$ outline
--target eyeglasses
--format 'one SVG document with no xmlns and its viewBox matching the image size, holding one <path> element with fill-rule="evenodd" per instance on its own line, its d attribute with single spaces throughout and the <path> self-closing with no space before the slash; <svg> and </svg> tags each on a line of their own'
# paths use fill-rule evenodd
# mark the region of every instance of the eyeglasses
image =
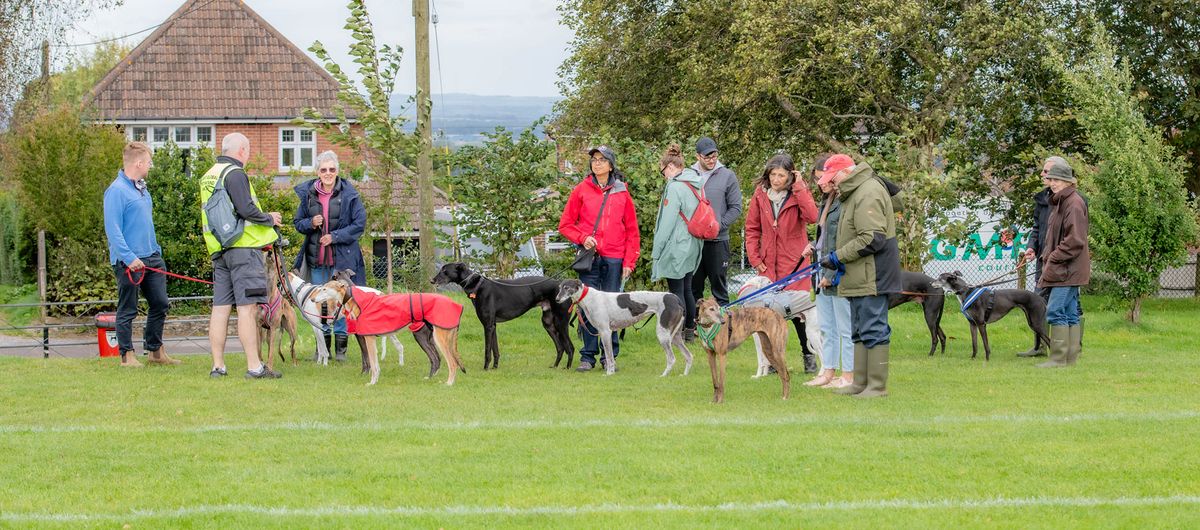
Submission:
<svg viewBox="0 0 1200 530">
<path fill-rule="evenodd" d="M 336 174 L 338 169 L 334 168 L 320 168 L 319 171 L 320 174 L 325 174 L 327 173 L 332 174 Z"/>
<path fill-rule="evenodd" d="M 599 162 L 608 162 L 607 158 L 601 156 L 599 157 L 593 157 L 590 159 L 592 163 Z"/>
</svg>

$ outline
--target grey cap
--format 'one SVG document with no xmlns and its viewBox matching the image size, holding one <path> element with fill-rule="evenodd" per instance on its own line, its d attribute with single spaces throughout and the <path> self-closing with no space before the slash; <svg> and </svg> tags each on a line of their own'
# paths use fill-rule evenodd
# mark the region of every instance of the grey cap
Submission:
<svg viewBox="0 0 1200 530">
<path fill-rule="evenodd" d="M 1055 179 L 1072 183 L 1077 183 L 1077 180 L 1069 163 L 1066 159 L 1058 156 L 1051 156 L 1044 161 L 1050 164 L 1050 168 L 1046 172 L 1045 178 Z"/>
<path fill-rule="evenodd" d="M 701 155 L 706 156 L 710 155 L 712 153 L 717 151 L 717 144 L 711 137 L 702 137 L 697 141 L 696 148 L 696 152 Z"/>
<path fill-rule="evenodd" d="M 591 148 L 588 153 L 589 157 L 592 157 L 597 152 L 601 153 L 604 158 L 608 160 L 613 173 L 617 173 L 616 157 L 614 152 L 607 146 L 602 145 Z"/>
</svg>

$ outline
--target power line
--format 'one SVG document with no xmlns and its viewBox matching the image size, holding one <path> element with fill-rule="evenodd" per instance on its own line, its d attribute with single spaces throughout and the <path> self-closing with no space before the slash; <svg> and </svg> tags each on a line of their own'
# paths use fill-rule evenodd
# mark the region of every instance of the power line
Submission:
<svg viewBox="0 0 1200 530">
<path fill-rule="evenodd" d="M 90 46 L 117 41 L 148 32 L 156 29 L 170 22 L 178 20 L 195 11 L 205 8 L 215 0 L 207 0 L 204 4 L 196 6 L 180 14 L 178 17 L 170 18 L 160 23 L 135 32 L 120 36 L 86 43 L 64 44 L 53 44 L 52 47 L 57 48 L 69 48 Z M 90 32 L 84 31 L 90 35 Z"/>
</svg>

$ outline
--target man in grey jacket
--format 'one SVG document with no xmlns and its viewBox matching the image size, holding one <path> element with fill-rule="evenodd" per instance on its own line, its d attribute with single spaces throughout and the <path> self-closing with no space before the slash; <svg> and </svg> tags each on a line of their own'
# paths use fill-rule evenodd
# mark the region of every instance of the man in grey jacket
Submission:
<svg viewBox="0 0 1200 530">
<path fill-rule="evenodd" d="M 742 211 L 742 197 L 739 182 L 735 173 L 720 163 L 716 142 L 707 136 L 699 139 L 696 146 L 697 163 L 691 167 L 700 174 L 705 197 L 709 201 L 720 224 L 720 231 L 716 238 L 704 242 L 700 263 L 693 279 L 692 290 L 697 300 L 703 297 L 706 278 L 708 281 L 714 298 L 722 305 L 728 303 L 727 280 L 727 271 L 730 259 L 729 228 L 740 216 Z M 684 332 L 689 341 L 694 335 L 694 328 Z"/>
</svg>

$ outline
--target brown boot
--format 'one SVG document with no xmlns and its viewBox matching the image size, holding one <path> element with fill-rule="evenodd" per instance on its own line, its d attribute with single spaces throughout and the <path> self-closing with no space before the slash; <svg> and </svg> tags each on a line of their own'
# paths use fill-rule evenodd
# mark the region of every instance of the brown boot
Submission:
<svg viewBox="0 0 1200 530">
<path fill-rule="evenodd" d="M 136 358 L 136 353 L 132 350 L 121 352 L 121 361 L 119 366 L 124 367 L 130 367 L 139 368 L 144 366 Z"/>
<path fill-rule="evenodd" d="M 173 365 L 177 365 L 182 363 L 182 361 L 171 358 L 165 353 L 165 346 L 161 346 L 156 350 L 149 352 L 148 361 L 150 364 Z"/>
</svg>

